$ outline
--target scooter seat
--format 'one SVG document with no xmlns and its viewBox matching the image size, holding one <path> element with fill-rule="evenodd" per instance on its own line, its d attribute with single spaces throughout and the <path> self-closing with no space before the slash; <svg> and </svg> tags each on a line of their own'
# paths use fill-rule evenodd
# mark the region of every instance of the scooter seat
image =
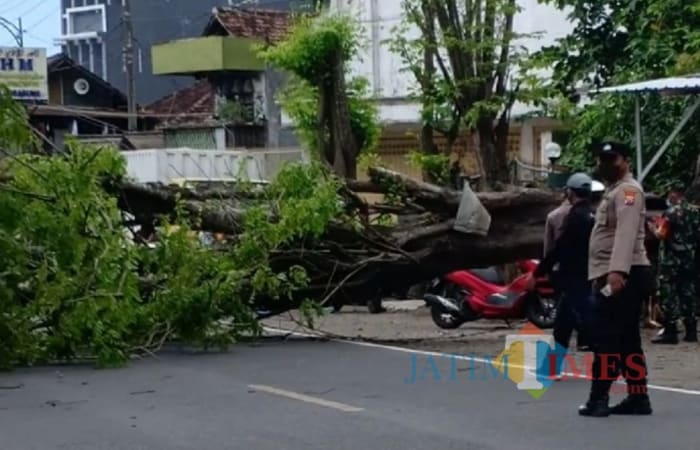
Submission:
<svg viewBox="0 0 700 450">
<path fill-rule="evenodd" d="M 498 270 L 493 267 L 486 267 L 488 268 L 474 269 L 470 269 L 469 272 L 481 279 L 489 283 L 500 285 L 504 285 L 505 281 L 502 277 Z"/>
</svg>

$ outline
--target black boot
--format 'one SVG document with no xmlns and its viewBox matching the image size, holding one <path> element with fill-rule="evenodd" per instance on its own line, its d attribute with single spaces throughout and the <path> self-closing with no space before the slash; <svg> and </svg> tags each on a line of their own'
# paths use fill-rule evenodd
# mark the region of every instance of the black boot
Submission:
<svg viewBox="0 0 700 450">
<path fill-rule="evenodd" d="M 671 322 L 666 324 L 663 331 L 661 335 L 651 340 L 651 342 L 655 344 L 678 344 L 678 333 L 677 326 L 675 322 Z"/>
<path fill-rule="evenodd" d="M 685 329 L 685 333 L 684 342 L 698 342 L 697 331 L 697 323 L 695 318 L 691 319 L 686 319 L 684 322 Z"/>
<path fill-rule="evenodd" d="M 579 407 L 578 411 L 580 416 L 595 417 L 606 417 L 610 415 L 609 400 L 609 394 L 601 394 L 595 395 L 592 393 L 587 402 Z"/>
<path fill-rule="evenodd" d="M 610 408 L 610 413 L 618 415 L 652 415 L 652 410 L 649 398 L 647 394 L 630 394 L 618 404 Z"/>
</svg>

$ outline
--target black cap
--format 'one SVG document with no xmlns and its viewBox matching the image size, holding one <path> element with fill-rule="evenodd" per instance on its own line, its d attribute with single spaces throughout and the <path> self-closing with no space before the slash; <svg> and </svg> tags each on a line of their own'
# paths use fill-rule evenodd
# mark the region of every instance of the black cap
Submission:
<svg viewBox="0 0 700 450">
<path fill-rule="evenodd" d="M 632 152 L 629 146 L 622 142 L 611 139 L 604 139 L 594 145 L 594 152 L 596 156 L 615 155 L 619 155 L 628 158 L 632 156 Z"/>
</svg>

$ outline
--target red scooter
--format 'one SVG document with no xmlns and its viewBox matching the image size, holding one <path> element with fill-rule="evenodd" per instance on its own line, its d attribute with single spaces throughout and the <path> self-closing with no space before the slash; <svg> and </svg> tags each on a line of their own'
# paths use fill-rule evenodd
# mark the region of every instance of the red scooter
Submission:
<svg viewBox="0 0 700 450">
<path fill-rule="evenodd" d="M 546 279 L 536 279 L 535 291 L 527 291 L 528 281 L 538 264 L 538 260 L 527 260 L 516 263 L 522 273 L 509 284 L 505 283 L 496 268 L 465 270 L 452 272 L 441 278 L 434 279 L 424 299 L 431 308 L 431 316 L 436 325 L 444 329 L 454 329 L 466 322 L 483 318 L 507 320 L 525 318 L 541 329 L 553 328 L 556 311 L 555 291 Z"/>
</svg>

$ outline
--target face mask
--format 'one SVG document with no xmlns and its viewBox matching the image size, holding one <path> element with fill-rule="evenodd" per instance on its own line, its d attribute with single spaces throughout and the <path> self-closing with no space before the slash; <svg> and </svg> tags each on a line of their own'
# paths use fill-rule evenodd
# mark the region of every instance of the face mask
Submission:
<svg viewBox="0 0 700 450">
<path fill-rule="evenodd" d="M 601 162 L 598 167 L 598 171 L 600 175 L 604 180 L 609 182 L 613 182 L 617 181 L 620 177 L 621 172 L 620 167 L 613 164 L 609 162 Z"/>
</svg>

